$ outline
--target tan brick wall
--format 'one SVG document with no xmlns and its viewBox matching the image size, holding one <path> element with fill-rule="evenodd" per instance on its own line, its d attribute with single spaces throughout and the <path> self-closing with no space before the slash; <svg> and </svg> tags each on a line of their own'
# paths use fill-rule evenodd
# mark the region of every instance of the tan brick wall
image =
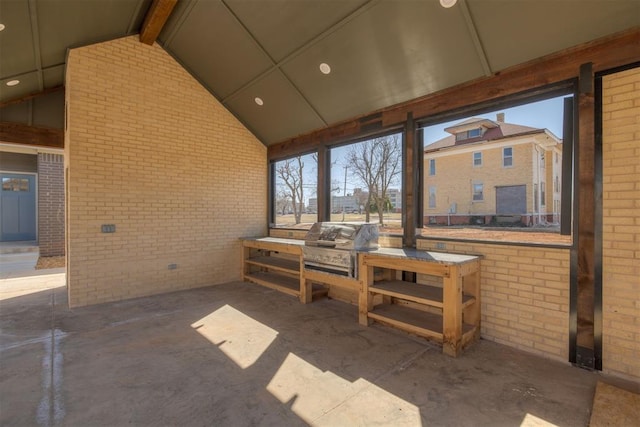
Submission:
<svg viewBox="0 0 640 427">
<path fill-rule="evenodd" d="M 461 253 L 480 254 L 484 257 L 481 263 L 481 334 L 483 338 L 563 361 L 568 361 L 569 301 L 569 278 L 570 272 L 569 249 L 544 248 L 509 245 L 456 242 L 441 242 L 420 239 L 417 243 L 418 249 L 446 251 Z M 444 246 L 436 247 L 437 242 Z"/>
<path fill-rule="evenodd" d="M 640 381 L 640 68 L 636 68 L 603 77 L 603 371 Z"/>
<path fill-rule="evenodd" d="M 67 118 L 65 162 L 68 168 L 68 272 L 69 304 L 73 307 L 231 281 L 240 278 L 240 237 L 266 234 L 266 148 L 212 96 L 158 45 L 150 46 L 139 43 L 137 35 L 69 51 L 66 73 L 66 98 Z M 101 224 L 116 224 L 116 233 L 101 234 Z M 177 269 L 169 270 L 168 264 L 177 264 Z"/>
</svg>

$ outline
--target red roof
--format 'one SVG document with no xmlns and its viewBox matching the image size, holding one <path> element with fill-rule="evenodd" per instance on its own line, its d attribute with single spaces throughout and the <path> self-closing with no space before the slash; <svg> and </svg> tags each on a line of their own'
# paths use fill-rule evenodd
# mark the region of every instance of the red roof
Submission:
<svg viewBox="0 0 640 427">
<path fill-rule="evenodd" d="M 448 136 L 425 146 L 425 152 L 430 152 L 454 146 L 459 146 L 471 143 L 493 141 L 518 136 L 540 133 L 544 133 L 546 129 L 537 128 L 502 122 L 493 122 L 499 125 L 496 127 L 488 128 L 482 136 L 463 140 L 456 143 L 456 139 L 455 135 Z M 461 125 L 467 125 L 474 122 L 481 122 L 488 119 L 476 118 L 471 118 L 446 129 L 452 129 Z"/>
</svg>

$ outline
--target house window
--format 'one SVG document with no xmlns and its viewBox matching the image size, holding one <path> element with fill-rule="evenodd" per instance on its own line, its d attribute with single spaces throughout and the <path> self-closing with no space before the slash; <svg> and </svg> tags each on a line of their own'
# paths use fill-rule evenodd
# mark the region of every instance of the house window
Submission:
<svg viewBox="0 0 640 427">
<path fill-rule="evenodd" d="M 541 168 L 545 168 L 546 167 L 545 162 L 545 154 L 543 151 L 540 156 L 541 164 Z"/>
<path fill-rule="evenodd" d="M 513 165 L 513 151 L 512 147 L 506 147 L 504 148 L 503 149 L 503 167 L 512 167 Z"/>
<path fill-rule="evenodd" d="M 436 187 L 432 186 L 428 188 L 430 189 L 429 190 L 428 207 L 431 208 L 436 208 Z"/>
<path fill-rule="evenodd" d="M 482 153 L 480 152 L 477 152 L 473 153 L 473 163 L 474 167 L 477 167 L 482 166 Z"/>
<path fill-rule="evenodd" d="M 559 178 L 557 175 L 554 180 L 554 192 L 559 192 Z"/>
<path fill-rule="evenodd" d="M 431 176 L 435 176 L 436 172 L 436 166 L 435 159 L 429 159 L 429 175 Z"/>
<path fill-rule="evenodd" d="M 29 180 L 25 178 L 2 178 L 2 191 L 25 192 L 30 192 L 29 185 Z"/>
<path fill-rule="evenodd" d="M 540 202 L 541 206 L 545 206 L 546 193 L 545 190 L 545 182 L 541 182 L 540 185 Z"/>
<path fill-rule="evenodd" d="M 477 201 L 484 201 L 483 183 L 474 183 L 473 186 L 473 195 L 472 199 L 474 202 Z"/>
<path fill-rule="evenodd" d="M 477 129 L 473 129 L 466 131 L 456 133 L 456 141 L 460 141 L 473 138 L 479 137 L 483 134 L 480 128 L 475 128 Z"/>
</svg>

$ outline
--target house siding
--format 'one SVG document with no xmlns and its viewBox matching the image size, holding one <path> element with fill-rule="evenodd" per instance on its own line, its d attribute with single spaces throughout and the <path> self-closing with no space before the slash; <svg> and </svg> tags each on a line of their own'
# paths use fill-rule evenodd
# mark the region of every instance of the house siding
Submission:
<svg viewBox="0 0 640 427">
<path fill-rule="evenodd" d="M 640 67 L 603 77 L 603 274 L 603 325 L 603 371 L 640 381 L 640 296 L 640 208 Z"/>
<path fill-rule="evenodd" d="M 446 216 L 453 202 L 457 207 L 456 211 L 457 217 L 450 218 L 453 225 L 458 218 L 462 224 L 469 224 L 469 216 L 487 216 L 489 221 L 491 215 L 495 215 L 496 207 L 496 186 L 503 185 L 527 185 L 527 212 L 532 212 L 533 208 L 532 195 L 533 165 L 531 152 L 532 148 L 531 144 L 515 144 L 509 146 L 513 148 L 513 167 L 503 167 L 502 158 L 503 147 L 476 147 L 474 152 L 483 152 L 482 166 L 473 166 L 473 152 L 443 154 L 432 157 L 429 152 L 425 154 L 425 171 L 429 171 L 429 158 L 436 158 L 436 175 L 430 176 L 425 172 L 424 197 L 425 205 L 424 210 L 425 224 L 429 224 L 429 216 L 438 216 L 446 225 Z M 473 182 L 481 182 L 484 187 L 484 200 L 480 202 L 472 202 L 472 186 Z M 432 186 L 436 186 L 436 208 L 429 208 L 428 204 L 429 196 L 428 190 Z"/>
<path fill-rule="evenodd" d="M 267 172 L 266 149 L 244 126 L 157 44 L 150 46 L 140 43 L 136 35 L 69 51 L 66 73 L 67 128 L 65 132 L 65 156 L 68 192 L 67 229 L 67 263 L 69 306 L 74 307 L 226 282 L 240 279 L 240 237 L 266 234 L 266 212 Z M 115 233 L 101 233 L 102 224 L 115 224 Z"/>
</svg>

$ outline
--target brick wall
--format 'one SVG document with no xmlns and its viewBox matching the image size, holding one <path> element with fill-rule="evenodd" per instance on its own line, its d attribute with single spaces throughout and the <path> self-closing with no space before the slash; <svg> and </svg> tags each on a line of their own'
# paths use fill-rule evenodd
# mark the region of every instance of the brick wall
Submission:
<svg viewBox="0 0 640 427">
<path fill-rule="evenodd" d="M 240 278 L 241 236 L 265 235 L 266 231 L 266 148 L 213 97 L 158 45 L 150 46 L 139 43 L 137 35 L 71 50 L 68 56 L 66 75 L 67 128 L 65 134 L 65 159 L 68 170 L 67 253 L 69 303 L 72 307 L 226 282 Z M 101 233 L 101 224 L 115 224 L 115 233 Z"/>
<path fill-rule="evenodd" d="M 40 257 L 61 256 L 65 254 L 64 194 L 64 162 L 62 154 L 44 153 L 39 153 L 37 162 L 38 176 L 38 238 Z"/>
<path fill-rule="evenodd" d="M 419 239 L 417 243 L 418 249 L 433 250 L 484 255 L 481 265 L 481 333 L 483 338 L 563 361 L 568 361 L 569 301 L 569 249 L 544 248 L 506 245 L 458 242 L 441 242 Z M 445 246 L 436 248 L 437 242 Z"/>
<path fill-rule="evenodd" d="M 603 77 L 603 326 L 603 371 L 640 381 L 640 68 L 636 68 Z"/>
</svg>

